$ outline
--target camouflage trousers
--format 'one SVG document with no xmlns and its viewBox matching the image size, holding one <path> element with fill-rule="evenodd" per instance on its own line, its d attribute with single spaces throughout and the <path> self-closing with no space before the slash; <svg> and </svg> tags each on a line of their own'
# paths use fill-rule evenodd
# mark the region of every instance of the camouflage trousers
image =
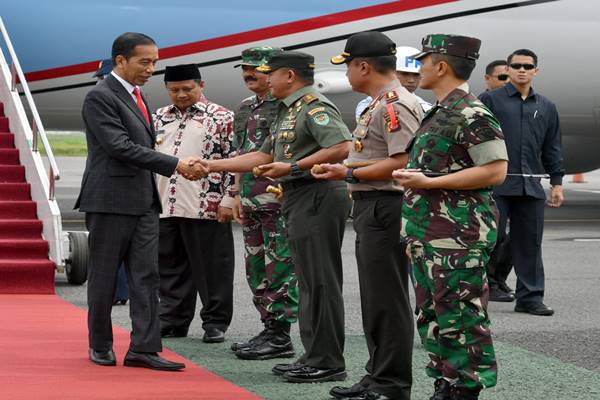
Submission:
<svg viewBox="0 0 600 400">
<path fill-rule="evenodd" d="M 456 386 L 471 389 L 479 389 L 495 386 L 497 379 L 497 367 L 490 329 L 487 307 L 489 291 L 487 280 L 486 271 L 490 251 L 483 249 L 447 249 L 435 248 L 426 243 L 422 245 L 412 244 L 411 255 L 415 276 L 417 281 L 416 292 L 419 314 L 417 322 L 417 328 L 430 361 L 426 368 L 427 375 L 434 378 L 443 378 Z"/>
<path fill-rule="evenodd" d="M 297 321 L 298 309 L 298 296 L 297 281 L 290 252 L 284 220 L 279 209 L 266 211 L 244 211 L 243 232 L 245 248 L 245 263 L 247 280 L 253 295 L 253 302 L 263 322 L 274 320 L 292 323 Z"/>
</svg>

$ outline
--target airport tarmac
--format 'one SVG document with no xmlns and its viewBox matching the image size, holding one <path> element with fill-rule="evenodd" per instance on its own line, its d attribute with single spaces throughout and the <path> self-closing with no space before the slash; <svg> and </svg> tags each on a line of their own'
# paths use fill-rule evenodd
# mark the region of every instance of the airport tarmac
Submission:
<svg viewBox="0 0 600 400">
<path fill-rule="evenodd" d="M 553 317 L 538 317 L 513 312 L 514 303 L 490 303 L 489 309 L 492 325 L 494 340 L 503 346 L 531 352 L 532 357 L 540 356 L 549 361 L 573 367 L 573 376 L 565 378 L 579 380 L 577 371 L 589 373 L 586 392 L 591 396 L 568 397 L 568 393 L 555 397 L 530 392 L 528 399 L 557 398 L 600 399 L 600 280 L 600 170 L 585 174 L 586 183 L 571 183 L 571 176 L 564 177 L 565 203 L 560 209 L 547 209 L 543 247 L 546 276 L 546 291 L 545 302 L 557 311 Z M 241 231 L 238 225 L 234 223 L 234 232 L 236 247 L 236 258 L 234 319 L 227 333 L 228 338 L 251 336 L 261 329 L 257 313 L 252 305 L 243 267 L 243 251 Z M 56 193 L 63 216 L 63 230 L 83 230 L 82 214 L 72 210 L 79 188 L 80 179 L 86 160 L 82 158 L 58 158 L 62 176 L 57 183 Z M 346 234 L 343 245 L 344 273 L 344 294 L 346 314 L 346 332 L 348 336 L 360 336 L 362 332 L 358 279 L 354 251 L 354 234 L 351 224 L 347 224 Z M 86 286 L 68 286 L 64 274 L 57 274 L 56 289 L 59 295 L 82 308 L 86 308 Z M 113 309 L 113 322 L 125 327 L 129 326 L 128 306 L 118 306 Z M 191 340 L 199 341 L 203 333 L 198 316 L 190 329 Z M 510 286 L 515 287 L 515 278 L 513 273 L 509 279 Z M 519 382 L 502 382 L 502 375 L 499 381 L 506 385 L 520 384 Z M 294 327 L 293 334 L 297 335 L 297 327 Z M 532 362 L 532 368 L 540 368 Z M 422 375 L 422 369 L 414 372 Z M 424 351 L 416 348 L 414 353 Z M 509 397 L 489 397 L 496 399 Z"/>
</svg>

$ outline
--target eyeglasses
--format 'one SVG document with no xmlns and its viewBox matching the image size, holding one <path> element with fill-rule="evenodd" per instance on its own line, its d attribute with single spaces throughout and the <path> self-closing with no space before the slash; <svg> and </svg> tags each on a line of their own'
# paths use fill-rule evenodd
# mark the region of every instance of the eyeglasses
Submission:
<svg viewBox="0 0 600 400">
<path fill-rule="evenodd" d="M 492 76 L 498 79 L 500 81 L 506 81 L 509 77 L 509 75 L 505 74 L 500 74 L 496 76 Z"/>
<path fill-rule="evenodd" d="M 535 68 L 535 65 L 533 64 L 527 64 L 515 63 L 511 63 L 510 66 L 510 68 L 517 70 L 523 68 L 528 71 L 529 70 L 531 70 Z"/>
</svg>

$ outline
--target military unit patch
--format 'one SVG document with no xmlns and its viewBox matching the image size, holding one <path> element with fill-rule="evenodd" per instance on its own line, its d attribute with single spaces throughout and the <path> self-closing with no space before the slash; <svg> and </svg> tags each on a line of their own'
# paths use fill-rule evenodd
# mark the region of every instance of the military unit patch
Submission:
<svg viewBox="0 0 600 400">
<path fill-rule="evenodd" d="M 327 125 L 330 121 L 329 115 L 327 113 L 323 112 L 319 113 L 318 113 L 312 117 L 314 122 L 319 125 L 323 126 Z"/>
<path fill-rule="evenodd" d="M 311 116 L 319 112 L 325 111 L 325 107 L 317 107 L 308 111 L 308 115 Z"/>
</svg>

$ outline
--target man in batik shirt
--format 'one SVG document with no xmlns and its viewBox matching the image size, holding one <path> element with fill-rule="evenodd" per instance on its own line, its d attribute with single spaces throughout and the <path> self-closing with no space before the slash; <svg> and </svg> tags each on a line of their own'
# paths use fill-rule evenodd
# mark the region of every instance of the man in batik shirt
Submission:
<svg viewBox="0 0 600 400">
<path fill-rule="evenodd" d="M 161 333 L 163 337 L 185 337 L 195 313 L 196 299 L 198 293 L 202 302 L 201 316 L 205 333 L 202 340 L 209 343 L 222 342 L 232 317 L 233 300 L 234 245 L 231 224 L 233 201 L 233 174 L 211 172 L 208 177 L 192 182 L 176 173 L 170 177 L 157 177 L 157 185 L 161 199 L 163 212 L 160 216 L 159 252 Z M 156 151 L 180 157 L 187 155 L 207 160 L 227 158 L 233 151 L 233 112 L 209 101 L 202 95 L 203 83 L 199 70 L 195 64 L 166 67 L 165 78 L 166 89 L 173 104 L 155 111 Z"/>
</svg>

